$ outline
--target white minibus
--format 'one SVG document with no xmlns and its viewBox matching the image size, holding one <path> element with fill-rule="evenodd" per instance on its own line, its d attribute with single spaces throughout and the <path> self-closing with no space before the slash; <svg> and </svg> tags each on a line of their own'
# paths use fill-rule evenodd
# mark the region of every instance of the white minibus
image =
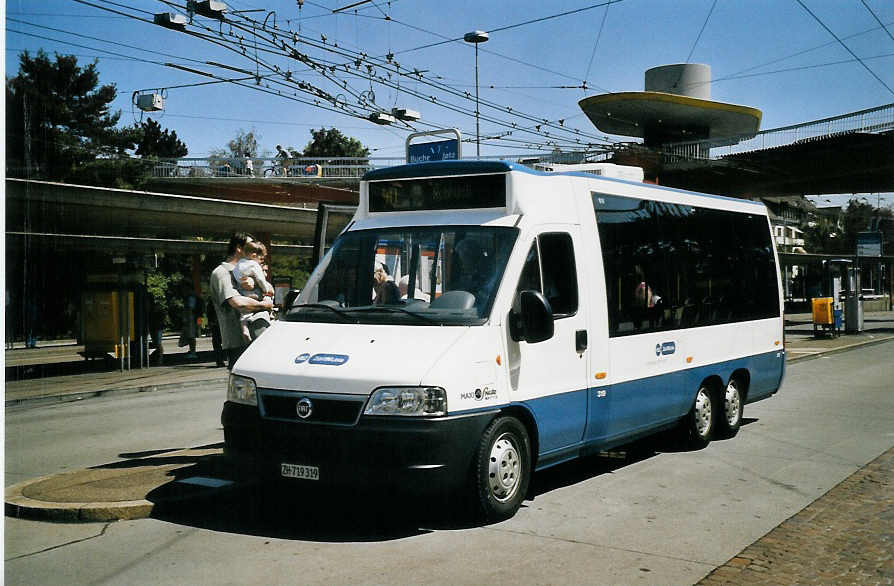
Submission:
<svg viewBox="0 0 894 586">
<path fill-rule="evenodd" d="M 413 164 L 371 171 L 362 179 L 357 213 L 319 263 L 292 307 L 243 354 L 232 370 L 222 416 L 226 454 L 238 462 L 254 461 L 259 473 L 299 487 L 330 485 L 357 488 L 385 482 L 414 492 L 439 487 L 468 499 L 488 522 L 512 517 L 522 503 L 534 472 L 674 427 L 699 448 L 714 438 L 734 436 L 742 423 L 743 405 L 769 397 L 779 389 L 784 373 L 783 315 L 778 263 L 764 204 L 572 172 L 540 172 L 506 162 L 454 161 Z"/>
</svg>

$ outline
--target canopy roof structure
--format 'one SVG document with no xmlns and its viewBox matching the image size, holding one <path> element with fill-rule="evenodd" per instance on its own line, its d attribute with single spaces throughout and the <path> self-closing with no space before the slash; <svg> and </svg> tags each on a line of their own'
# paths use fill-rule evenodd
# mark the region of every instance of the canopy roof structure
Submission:
<svg viewBox="0 0 894 586">
<path fill-rule="evenodd" d="M 716 145 L 733 144 L 758 132 L 762 114 L 760 110 L 751 107 L 714 101 L 710 99 L 711 68 L 704 64 L 675 64 L 651 68 L 645 72 L 645 91 L 612 93 L 588 97 L 579 102 L 579 106 L 600 131 L 610 134 L 642 138 L 647 146 L 658 146 L 671 142 L 705 139 L 715 140 Z"/>
</svg>

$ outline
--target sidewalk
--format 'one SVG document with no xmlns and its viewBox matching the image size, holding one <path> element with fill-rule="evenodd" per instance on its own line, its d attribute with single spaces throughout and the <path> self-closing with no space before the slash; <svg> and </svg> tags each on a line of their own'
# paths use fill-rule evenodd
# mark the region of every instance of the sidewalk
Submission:
<svg viewBox="0 0 894 586">
<path fill-rule="evenodd" d="M 79 354 L 84 348 L 71 341 L 67 343 L 40 343 L 37 348 L 28 349 L 21 347 L 5 351 L 6 380 L 5 385 L 5 405 L 9 407 L 25 403 L 75 400 L 119 392 L 143 392 L 166 389 L 183 388 L 209 383 L 219 383 L 223 389 L 227 379 L 226 368 L 216 366 L 210 338 L 198 338 L 196 359 L 187 358 L 187 348 L 177 348 L 177 336 L 163 339 L 164 365 L 140 368 L 135 359 L 131 360 L 130 369 L 121 370 L 119 361 L 112 359 L 105 361 L 87 361 Z"/>
</svg>

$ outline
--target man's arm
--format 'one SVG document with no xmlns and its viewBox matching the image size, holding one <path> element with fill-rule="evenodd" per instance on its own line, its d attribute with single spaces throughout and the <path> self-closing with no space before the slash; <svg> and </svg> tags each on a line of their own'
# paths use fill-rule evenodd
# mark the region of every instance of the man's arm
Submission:
<svg viewBox="0 0 894 586">
<path fill-rule="evenodd" d="M 226 300 L 229 305 L 241 313 L 252 313 L 257 311 L 268 310 L 272 309 L 273 303 L 269 297 L 265 298 L 261 301 L 258 301 L 245 296 L 236 294 Z"/>
</svg>

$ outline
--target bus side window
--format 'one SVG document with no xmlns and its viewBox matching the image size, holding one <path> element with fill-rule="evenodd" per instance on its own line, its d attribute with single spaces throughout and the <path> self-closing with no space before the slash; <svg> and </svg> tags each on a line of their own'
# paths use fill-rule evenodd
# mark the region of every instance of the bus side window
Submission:
<svg viewBox="0 0 894 586">
<path fill-rule="evenodd" d="M 541 292 L 550 303 L 554 317 L 559 318 L 575 314 L 578 307 L 578 294 L 574 253 L 570 235 L 562 233 L 551 233 L 538 236 L 529 250 L 516 291 L 531 289 Z"/>
<path fill-rule="evenodd" d="M 575 314 L 578 308 L 578 294 L 574 254 L 572 241 L 570 235 L 565 233 L 544 234 L 539 237 L 544 289 L 543 294 L 550 303 L 555 317 L 563 317 Z"/>
<path fill-rule="evenodd" d="M 525 290 L 535 290 L 542 293 L 540 274 L 540 266 L 537 239 L 532 244 L 527 255 L 517 289 L 518 292 Z"/>
</svg>

